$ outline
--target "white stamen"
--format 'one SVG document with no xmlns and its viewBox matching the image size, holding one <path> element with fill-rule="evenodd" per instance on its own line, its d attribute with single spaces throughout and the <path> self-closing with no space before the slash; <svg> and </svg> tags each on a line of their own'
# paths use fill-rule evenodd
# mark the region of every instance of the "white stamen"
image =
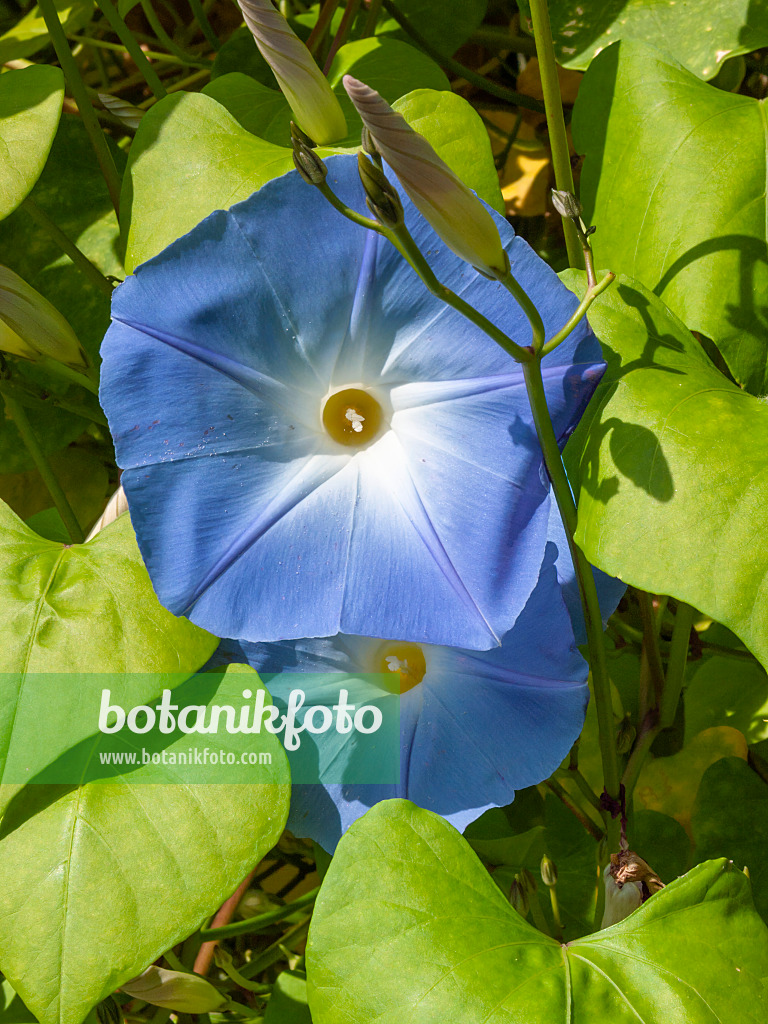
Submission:
<svg viewBox="0 0 768 1024">
<path fill-rule="evenodd" d="M 345 413 L 345 417 L 351 424 L 353 431 L 360 433 L 363 429 L 363 425 L 365 417 L 359 413 L 353 408 L 349 407 Z"/>
<path fill-rule="evenodd" d="M 407 670 L 407 660 L 400 660 L 395 654 L 390 656 L 386 656 L 384 660 L 386 661 L 390 672 L 397 672 L 403 670 Z"/>
</svg>

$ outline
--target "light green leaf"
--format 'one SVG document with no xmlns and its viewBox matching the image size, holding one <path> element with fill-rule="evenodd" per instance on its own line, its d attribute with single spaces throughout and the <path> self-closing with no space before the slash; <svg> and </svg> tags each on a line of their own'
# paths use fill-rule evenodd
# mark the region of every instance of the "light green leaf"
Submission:
<svg viewBox="0 0 768 1024">
<path fill-rule="evenodd" d="M 216 209 L 226 209 L 249 196 L 267 181 L 293 168 L 290 151 L 263 141 L 243 129 L 226 109 L 209 96 L 189 93 L 169 96 L 155 105 L 142 120 L 133 143 L 123 183 L 121 205 L 128 228 L 125 266 L 129 272 L 189 230 Z"/>
<path fill-rule="evenodd" d="M 307 1002 L 307 988 L 306 977 L 302 972 L 285 970 L 278 975 L 269 1000 L 264 1018 L 264 1024 L 312 1024 L 312 1020 Z"/>
<path fill-rule="evenodd" d="M 692 825 L 696 848 L 696 860 L 701 861 L 711 857 L 725 856 L 732 860 L 737 868 L 748 867 L 756 907 L 764 919 L 768 918 L 768 786 L 740 758 L 724 758 L 711 765 L 702 778 L 692 816 Z"/>
<path fill-rule="evenodd" d="M 406 16 L 413 27 L 444 56 L 451 56 L 464 43 L 482 22 L 488 6 L 488 0 L 398 0 L 397 6 L 399 11 Z M 398 38 L 409 39 L 393 18 L 386 18 L 381 20 L 376 32 L 397 34 Z"/>
<path fill-rule="evenodd" d="M 129 516 L 123 516 L 85 545 L 70 546 L 45 540 L 34 533 L 4 503 L 0 501 L 0 633 L 4 639 L 0 651 L 0 672 L 193 672 L 203 664 L 215 648 L 217 639 L 166 610 L 157 601 L 134 538 Z"/>
<path fill-rule="evenodd" d="M 174 784 L 173 768 L 139 767 L 110 784 L 91 783 L 79 786 L 29 785 L 11 795 L 0 825 L 0 967 L 41 1024 L 79 1024 L 93 1006 L 195 930 L 232 893 L 247 872 L 276 844 L 288 812 L 289 772 L 285 754 L 276 736 L 266 733 L 239 737 L 251 752 L 270 754 L 271 762 L 254 769 L 254 784 Z M 242 690 L 242 672 L 229 668 L 230 690 Z M 260 689 L 257 675 L 248 673 L 251 690 Z M 177 745 L 184 750 L 190 739 L 183 735 Z M 141 683 L 131 676 L 128 691 Z M 72 708 L 80 698 L 69 694 Z"/>
<path fill-rule="evenodd" d="M 0 163 L 0 219 L 6 218 L 27 196 L 42 172 L 55 136 L 61 113 L 64 94 L 64 76 L 59 68 L 42 65 L 35 65 L 25 69 L 7 72 L 0 77 L 0 145 L 3 151 L 3 159 Z"/>
<path fill-rule="evenodd" d="M 727 58 L 759 48 L 768 43 L 768 3 L 764 0 L 710 0 L 704 5 L 698 0 L 675 0 L 664 2 L 656 0 L 560 0 L 550 5 L 551 21 L 557 59 L 562 66 L 582 70 L 586 69 L 595 55 L 619 39 L 649 43 L 683 65 L 702 79 L 712 78 Z"/>
<path fill-rule="evenodd" d="M 579 519 L 576 539 L 591 562 L 605 571 L 651 593 L 668 594 L 690 604 L 734 631 L 764 665 L 768 664 L 768 595 L 763 582 L 768 570 L 768 552 L 761 540 L 768 527 L 768 406 L 730 383 L 713 365 L 684 325 L 640 284 L 622 277 L 591 306 L 589 317 L 609 365 L 590 408 L 569 444 L 571 465 L 579 462 Z M 567 271 L 562 278 L 571 289 L 583 294 L 583 276 Z"/>
<path fill-rule="evenodd" d="M 503 214 L 505 209 L 491 148 L 490 139 L 479 115 L 468 102 L 456 94 L 428 89 L 417 89 L 392 105 L 413 128 L 427 139 L 439 155 L 463 181 L 496 210 Z"/>
<path fill-rule="evenodd" d="M 544 801 L 544 825 L 538 825 L 521 832 L 512 828 L 503 809 L 493 809 L 467 828 L 465 836 L 471 847 L 485 862 L 494 867 L 493 878 L 507 896 L 514 875 L 525 867 L 538 881 L 542 856 L 546 853 L 554 863 L 558 873 L 558 898 L 565 939 L 570 940 L 590 930 L 594 916 L 596 893 L 597 845 L 574 816 L 551 792 Z M 552 929 L 551 905 L 546 889 L 541 885 L 539 890 L 542 909 Z"/>
<path fill-rule="evenodd" d="M 309 1004 L 315 1024 L 335 1024 L 375 1020 L 380 1024 L 540 1024 L 569 1020 L 576 1024 L 656 1024 L 676 1018 L 689 1024 L 758 1024 L 768 1017 L 768 932 L 753 909 L 747 878 L 725 860 L 701 865 L 651 898 L 629 918 L 607 930 L 563 946 L 532 928 L 513 910 L 457 832 L 442 819 L 405 801 L 380 802 L 349 829 L 338 846 L 315 907 L 307 953 Z"/>
<path fill-rule="evenodd" d="M 686 742 L 705 729 L 715 726 L 728 725 L 742 732 L 750 745 L 768 739 L 768 675 L 758 663 L 750 660 L 715 655 L 707 658 L 699 663 L 685 691 L 685 726 Z"/>
<path fill-rule="evenodd" d="M 716 89 L 642 44 L 626 41 L 598 55 L 581 85 L 572 121 L 577 151 L 587 154 L 581 184 L 586 217 L 597 225 L 594 245 L 597 264 L 639 279 L 658 296 L 690 327 L 716 342 L 736 380 L 758 395 L 768 392 L 768 261 L 766 257 L 766 119 L 764 102 Z"/>
<path fill-rule="evenodd" d="M 114 210 L 81 119 L 64 113 L 44 170 L 29 197 L 65 232 L 104 274 L 123 276 L 118 250 L 118 228 Z M 22 207 L 0 222 L 0 263 L 6 264 L 49 300 L 66 318 L 93 360 L 98 361 L 98 349 L 109 322 L 109 299 L 78 270 Z M 47 453 L 59 452 L 82 433 L 89 421 L 51 405 L 34 410 L 33 425 L 37 438 Z M 0 473 L 21 473 L 34 466 L 13 424 L 0 417 Z M 67 385 L 30 363 L 19 363 L 13 373 L 69 400 L 97 403 L 75 386 Z M 117 147 L 111 147 L 119 170 L 126 159 Z"/>
<path fill-rule="evenodd" d="M 16 59 L 29 57 L 50 43 L 46 25 L 38 7 L 34 6 L 15 26 L 0 36 L 0 64 Z M 93 0 L 53 0 L 59 19 L 67 33 L 77 32 L 87 24 L 93 11 Z"/>
</svg>

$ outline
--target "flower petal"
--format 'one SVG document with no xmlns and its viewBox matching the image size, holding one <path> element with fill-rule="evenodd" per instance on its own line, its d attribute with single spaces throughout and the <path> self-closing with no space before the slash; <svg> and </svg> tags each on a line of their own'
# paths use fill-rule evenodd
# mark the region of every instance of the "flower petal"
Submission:
<svg viewBox="0 0 768 1024">
<path fill-rule="evenodd" d="M 424 647 L 428 670 L 422 683 L 405 693 L 401 700 L 401 780 L 399 785 L 306 785 L 294 787 L 289 827 L 296 834 L 310 836 L 331 852 L 345 829 L 377 801 L 401 796 L 442 815 L 462 829 L 491 806 L 503 806 L 513 801 L 516 790 L 540 783 L 558 767 L 581 731 L 588 701 L 587 666 L 575 647 L 568 614 L 561 598 L 555 569 L 556 547 L 549 543 L 538 583 L 515 627 L 504 638 L 502 646 L 486 652 Z M 371 671 L 367 661 L 371 641 L 345 636 L 276 645 L 238 645 L 224 641 L 217 657 L 245 657 L 259 672 L 280 671 L 294 672 L 327 671 L 332 664 L 347 672 Z M 280 685 L 278 676 L 271 682 L 273 693 Z"/>
</svg>

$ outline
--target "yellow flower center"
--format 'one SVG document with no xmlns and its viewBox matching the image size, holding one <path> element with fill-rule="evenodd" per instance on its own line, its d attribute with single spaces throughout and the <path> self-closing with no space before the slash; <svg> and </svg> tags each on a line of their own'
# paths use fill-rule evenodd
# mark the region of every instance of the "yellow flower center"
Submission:
<svg viewBox="0 0 768 1024">
<path fill-rule="evenodd" d="M 374 659 L 376 671 L 385 675 L 392 680 L 392 692 L 403 694 L 419 684 L 423 679 L 426 673 L 426 660 L 422 648 L 416 644 L 391 641 L 382 645 L 378 650 Z"/>
<path fill-rule="evenodd" d="M 329 396 L 325 402 L 322 412 L 323 426 L 331 438 L 341 445 L 359 447 L 369 444 L 379 433 L 383 419 L 382 408 L 378 401 L 368 392 L 360 388 L 347 388 Z"/>
</svg>

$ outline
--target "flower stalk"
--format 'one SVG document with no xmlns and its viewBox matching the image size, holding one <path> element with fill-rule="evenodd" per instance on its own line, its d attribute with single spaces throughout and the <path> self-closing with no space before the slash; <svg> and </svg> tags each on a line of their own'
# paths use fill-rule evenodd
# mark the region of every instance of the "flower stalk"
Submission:
<svg viewBox="0 0 768 1024">
<path fill-rule="evenodd" d="M 565 125 L 547 0 L 530 0 L 530 9 L 543 93 L 555 179 L 558 190 L 574 193 L 574 187 L 569 148 Z M 564 229 L 569 265 L 576 268 L 584 268 L 582 249 L 575 226 L 570 219 L 564 219 Z"/>
</svg>

